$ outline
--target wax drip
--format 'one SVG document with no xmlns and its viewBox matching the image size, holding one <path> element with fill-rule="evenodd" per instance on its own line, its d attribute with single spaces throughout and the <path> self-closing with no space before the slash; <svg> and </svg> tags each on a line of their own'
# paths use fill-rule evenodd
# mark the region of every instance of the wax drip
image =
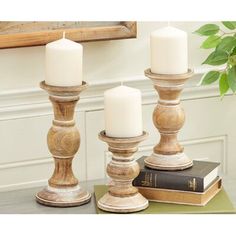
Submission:
<svg viewBox="0 0 236 236">
<path fill-rule="evenodd" d="M 121 81 L 121 86 L 123 86 L 123 81 Z"/>
<path fill-rule="evenodd" d="M 168 26 L 169 28 L 170 26 L 170 21 L 167 22 Z"/>
<path fill-rule="evenodd" d="M 65 31 L 63 31 L 63 39 L 65 39 Z"/>
</svg>

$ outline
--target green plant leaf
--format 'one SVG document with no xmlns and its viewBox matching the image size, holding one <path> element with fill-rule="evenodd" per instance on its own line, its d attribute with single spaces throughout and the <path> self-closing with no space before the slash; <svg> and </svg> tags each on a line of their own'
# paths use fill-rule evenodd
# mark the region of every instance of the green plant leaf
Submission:
<svg viewBox="0 0 236 236">
<path fill-rule="evenodd" d="M 236 55 L 233 55 L 229 57 L 229 64 L 233 66 L 235 66 L 236 64 Z"/>
<path fill-rule="evenodd" d="M 229 85 L 227 79 L 227 75 L 226 73 L 222 73 L 220 76 L 219 84 L 219 88 L 221 97 L 224 96 L 225 92 L 226 94 L 229 89 Z"/>
<path fill-rule="evenodd" d="M 218 33 L 219 29 L 219 26 L 215 24 L 206 24 L 204 25 L 194 32 L 196 33 L 204 36 L 208 36 L 213 35 L 217 33 Z"/>
<path fill-rule="evenodd" d="M 228 60 L 228 55 L 225 51 L 219 50 L 215 50 L 217 51 L 213 51 L 202 64 L 215 65 L 221 65 L 225 64 Z"/>
<path fill-rule="evenodd" d="M 212 35 L 210 36 L 202 43 L 201 48 L 207 49 L 214 48 L 221 42 L 221 37 L 217 35 Z"/>
<path fill-rule="evenodd" d="M 228 74 L 227 79 L 229 86 L 234 93 L 236 90 L 236 66 L 231 67 L 228 71 Z"/>
<path fill-rule="evenodd" d="M 236 55 L 236 45 L 232 50 L 231 54 L 229 55 Z"/>
<path fill-rule="evenodd" d="M 212 83 L 216 81 L 219 77 L 220 73 L 217 71 L 211 71 L 206 74 L 204 76 L 202 80 L 201 85 L 207 85 Z"/>
<path fill-rule="evenodd" d="M 233 50 L 232 49 L 236 46 L 236 38 L 233 36 L 228 36 L 224 38 L 223 38 L 219 44 L 218 43 L 217 50 L 220 50 L 225 51 L 229 53 Z"/>
<path fill-rule="evenodd" d="M 236 21 L 223 21 L 222 24 L 226 27 L 231 30 L 236 29 Z"/>
</svg>

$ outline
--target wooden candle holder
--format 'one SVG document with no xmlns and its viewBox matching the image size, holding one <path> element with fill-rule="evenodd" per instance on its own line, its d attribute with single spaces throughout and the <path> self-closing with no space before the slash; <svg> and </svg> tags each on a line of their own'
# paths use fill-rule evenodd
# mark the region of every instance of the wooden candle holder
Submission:
<svg viewBox="0 0 236 236">
<path fill-rule="evenodd" d="M 160 142 L 155 146 L 153 150 L 153 154 L 145 159 L 145 165 L 150 168 L 164 170 L 182 170 L 191 167 L 193 164 L 192 160 L 186 156 L 184 152 L 184 148 L 178 143 L 177 136 L 178 132 L 182 127 L 184 123 L 185 119 L 184 111 L 180 104 L 180 100 L 179 96 L 187 79 L 188 79 L 193 75 L 193 71 L 189 69 L 187 73 L 183 74 L 170 75 L 156 74 L 152 73 L 150 69 L 145 70 L 145 75 L 153 81 L 154 87 L 159 94 L 159 98 L 158 103 L 153 113 L 153 122 L 155 126 L 160 132 Z"/>
<path fill-rule="evenodd" d="M 71 86 L 65 87 L 53 86 L 47 85 L 44 81 L 40 83 L 40 87 L 49 93 L 49 98 L 52 103 L 54 111 L 54 117 L 53 124 L 48 133 L 47 139 L 48 147 L 55 161 L 55 167 L 54 172 L 48 183 L 48 187 L 45 188 L 36 195 L 36 199 L 39 203 L 50 206 L 65 207 L 82 205 L 90 201 L 92 195 L 85 190 L 84 190 L 79 186 L 77 178 L 74 175 L 72 169 L 72 161 L 80 145 L 80 133 L 75 125 L 74 114 L 76 103 L 78 102 L 80 93 L 88 87 L 85 81 L 79 86 Z"/>
<path fill-rule="evenodd" d="M 99 135 L 100 139 L 108 144 L 109 148 L 108 150 L 113 154 L 111 162 L 107 165 L 107 174 L 112 178 L 112 183 L 109 187 L 109 191 L 98 201 L 98 207 L 104 211 L 113 212 L 125 213 L 134 212 L 140 211 L 148 207 L 148 200 L 139 193 L 137 188 L 132 185 L 133 179 L 139 175 L 140 169 L 139 165 L 134 159 L 133 155 L 138 149 L 138 145 L 141 141 L 145 140 L 148 135 L 145 131 L 141 136 L 129 138 L 115 138 L 106 136 L 105 131 L 102 131 Z"/>
</svg>

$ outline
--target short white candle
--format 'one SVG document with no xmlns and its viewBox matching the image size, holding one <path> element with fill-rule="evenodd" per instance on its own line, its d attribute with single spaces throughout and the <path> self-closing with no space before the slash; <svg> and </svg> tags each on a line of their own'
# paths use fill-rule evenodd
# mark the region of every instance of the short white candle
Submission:
<svg viewBox="0 0 236 236">
<path fill-rule="evenodd" d="M 151 72 L 158 74 L 179 74 L 186 73 L 188 69 L 188 53 L 187 33 L 174 27 L 169 26 L 157 30 L 151 33 L 150 41 L 151 45 Z"/>
<path fill-rule="evenodd" d="M 105 131 L 107 136 L 121 138 L 133 137 L 138 136 L 142 134 L 142 103 L 141 94 L 140 90 L 122 85 L 109 90 L 105 91 L 104 96 L 105 123 Z"/>
<path fill-rule="evenodd" d="M 76 86 L 82 84 L 82 65 L 83 49 L 82 45 L 73 41 L 69 40 L 65 38 L 63 38 L 56 41 L 46 44 L 46 76 L 45 80 L 46 84 L 56 86 Z"/>
</svg>

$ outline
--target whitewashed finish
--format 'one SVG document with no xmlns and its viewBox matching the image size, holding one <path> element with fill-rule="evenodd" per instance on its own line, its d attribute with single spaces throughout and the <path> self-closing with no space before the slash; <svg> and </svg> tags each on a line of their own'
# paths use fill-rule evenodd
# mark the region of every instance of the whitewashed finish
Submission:
<svg viewBox="0 0 236 236">
<path fill-rule="evenodd" d="M 3 214 L 96 214 L 96 209 L 94 195 L 93 193 L 92 198 L 90 204 L 86 204 L 79 207 L 57 208 L 59 207 L 45 207 L 42 205 L 37 204 L 33 197 L 35 193 L 41 189 L 38 187 L 32 188 L 7 192 L 0 192 L 0 213 Z M 236 178 L 228 178 L 224 177 L 224 187 L 231 200 L 236 208 Z M 95 191 L 94 190 L 94 185 L 105 184 L 108 182 L 104 179 L 102 180 L 98 180 L 85 182 L 81 182 L 81 186 L 87 189 L 91 192 Z"/>
<path fill-rule="evenodd" d="M 34 116 L 26 118 L 11 119 L 0 121 L 0 131 L 1 149 L 3 153 L 0 159 L 0 191 L 16 189 L 35 186 L 44 186 L 47 180 L 51 175 L 53 171 L 53 159 L 48 151 L 46 140 L 47 131 L 50 127 L 52 118 L 51 115 L 44 115 L 42 116 Z M 81 180 L 86 180 L 86 172 L 85 127 L 84 112 L 77 112 L 78 125 L 79 127 L 81 138 L 81 146 L 79 150 L 78 157 L 75 158 L 73 167 L 76 176 Z"/>
<path fill-rule="evenodd" d="M 186 112 L 186 122 L 184 127 L 179 136 L 181 142 L 185 147 L 185 151 L 191 158 L 205 160 L 218 161 L 222 164 L 221 169 L 222 173 L 227 174 L 231 176 L 235 176 L 236 165 L 236 161 L 234 154 L 236 151 L 236 127 L 233 120 L 236 118 L 236 112 L 231 108 L 236 105 L 236 98 L 229 96 L 222 101 L 220 101 L 219 97 L 206 98 L 194 100 L 186 100 L 182 102 Z M 87 162 L 89 166 L 93 166 L 92 170 L 88 172 L 88 179 L 99 178 L 103 178 L 105 175 L 105 168 L 106 164 L 109 160 L 110 156 L 106 151 L 104 152 L 104 146 L 101 144 L 97 144 L 91 148 L 87 148 Z M 154 145 L 159 137 L 151 121 L 151 116 L 154 106 L 155 105 L 143 105 L 144 129 L 149 132 L 149 137 L 140 148 L 140 153 L 135 155 L 137 158 L 143 155 L 150 154 Z M 91 126 L 94 120 L 100 121 L 103 117 L 103 111 L 89 112 L 86 117 L 87 126 Z M 96 134 L 102 127 L 101 122 L 98 122 L 96 127 L 92 126 L 88 133 L 87 141 L 95 144 Z M 101 160 L 101 156 L 105 156 L 103 160 Z"/>
<path fill-rule="evenodd" d="M 46 135 L 50 125 L 52 113 L 51 105 L 47 100 L 47 95 L 43 93 L 39 90 L 35 89 L 34 91 L 30 90 L 16 92 L 0 93 L 0 99 L 3 98 L 0 103 L 0 132 L 1 148 L 2 154 L 0 160 L 0 191 L 36 186 L 44 185 L 51 173 L 52 169 L 52 161 L 46 145 Z M 186 122 L 179 135 L 180 140 L 186 148 L 186 153 L 194 159 L 205 159 L 222 162 L 222 171 L 226 174 L 235 175 L 236 165 L 236 161 L 234 154 L 236 151 L 236 126 L 234 122 L 236 119 L 236 111 L 231 107 L 236 107 L 236 98 L 233 96 L 227 96 L 222 102 L 218 96 L 217 86 L 203 87 L 198 87 L 194 86 L 199 80 L 200 75 L 196 75 L 187 86 L 183 93 L 183 103 L 186 113 Z M 81 146 L 78 158 L 75 158 L 74 171 L 81 181 L 87 180 L 104 178 L 106 165 L 110 155 L 107 151 L 106 145 L 97 138 L 98 133 L 104 129 L 103 110 L 103 90 L 113 86 L 117 83 L 108 83 L 94 84 L 90 86 L 90 90 L 82 98 L 80 102 L 81 108 L 77 113 L 78 123 L 81 135 Z M 154 127 L 152 121 L 152 115 L 153 109 L 156 103 L 156 95 L 150 82 L 141 75 L 127 82 L 128 85 L 136 87 L 142 90 L 143 96 L 143 109 L 144 129 L 150 133 L 149 138 L 141 144 L 140 151 L 136 157 L 150 153 L 154 144 L 158 138 L 158 133 Z"/>
<path fill-rule="evenodd" d="M 44 47 L 26 47 L 28 48 L 5 49 L 0 52 L 1 77 L 0 90 L 0 147 L 1 151 L 0 162 L 0 191 L 27 187 L 44 185 L 52 170 L 52 159 L 49 155 L 46 145 L 46 134 L 51 124 L 52 107 L 48 100 L 46 93 L 38 87 L 39 82 L 44 79 Z M 74 170 L 81 181 L 88 179 L 103 177 L 105 173 L 107 146 L 97 139 L 97 133 L 104 128 L 102 111 L 103 107 L 103 91 L 112 87 L 119 85 L 121 80 L 127 85 L 142 89 L 145 129 L 150 132 L 150 138 L 142 144 L 138 156 L 149 153 L 158 136 L 152 125 L 152 115 L 153 107 L 158 99 L 151 83 L 143 74 L 144 69 L 150 67 L 149 46 L 149 40 L 150 32 L 160 27 L 166 26 L 168 22 L 138 22 L 138 39 L 108 41 L 104 42 L 84 43 L 84 78 L 90 85 L 89 89 L 83 94 L 77 109 L 78 122 L 81 135 L 81 146 L 79 155 L 75 160 Z M 186 152 L 195 158 L 201 157 L 217 160 L 221 160 L 225 163 L 224 167 L 230 174 L 235 175 L 236 166 L 234 153 L 236 152 L 235 121 L 236 112 L 234 108 L 236 104 L 235 97 L 231 96 L 221 102 L 218 96 L 218 86 L 195 87 L 199 82 L 201 74 L 205 72 L 208 68 L 195 69 L 196 76 L 188 82 L 182 95 L 183 103 L 186 108 L 187 119 L 179 138 L 186 146 Z M 189 67 L 198 67 L 208 54 L 207 50 L 198 50 L 203 38 L 191 33 L 201 26 L 205 22 L 172 22 L 172 25 L 188 32 L 189 40 Z"/>
</svg>

